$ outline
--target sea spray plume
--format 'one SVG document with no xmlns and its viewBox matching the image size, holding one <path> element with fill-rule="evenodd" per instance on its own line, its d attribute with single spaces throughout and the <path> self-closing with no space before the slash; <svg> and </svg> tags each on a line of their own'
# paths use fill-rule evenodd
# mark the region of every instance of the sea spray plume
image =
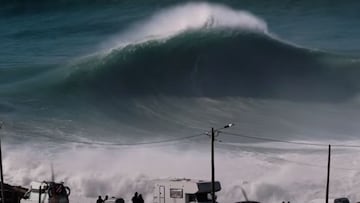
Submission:
<svg viewBox="0 0 360 203">
<path fill-rule="evenodd" d="M 216 4 L 202 3 L 186 3 L 188 4 L 176 6 L 162 10 L 153 15 L 150 19 L 136 24 L 110 42 L 117 45 L 115 47 L 112 45 L 110 49 L 115 49 L 130 44 L 139 43 L 151 40 L 164 40 L 189 30 L 196 30 L 218 28 L 227 28 L 257 32 L 262 33 L 268 33 L 266 22 L 261 19 L 246 11 L 239 10 L 235 10 L 226 6 Z"/>
<path fill-rule="evenodd" d="M 174 149 L 170 146 L 161 148 L 144 149 L 136 148 L 129 149 L 119 148 L 107 148 L 77 147 L 74 144 L 73 148 L 62 148 L 61 153 L 52 155 L 59 172 L 59 179 L 64 180 L 71 187 L 74 192 L 70 197 L 73 202 L 81 197 L 94 198 L 99 194 L 108 194 L 122 197 L 129 202 L 135 190 L 145 195 L 146 199 L 151 202 L 153 184 L 151 180 L 168 177 L 183 177 L 204 179 L 208 180 L 210 171 L 208 158 L 209 153 L 208 148 L 192 150 Z M 291 201 L 308 202 L 323 195 L 323 184 L 326 178 L 322 175 L 326 165 L 323 151 L 314 152 L 306 150 L 304 154 L 299 154 L 286 150 L 279 154 L 268 152 L 253 152 L 249 149 L 243 150 L 230 151 L 219 149 L 217 167 L 217 179 L 221 181 L 223 187 L 218 197 L 219 202 L 234 202 L 244 199 L 240 186 L 244 186 L 250 198 L 262 202 L 280 202 L 285 199 Z M 5 180 L 10 183 L 26 186 L 33 180 L 43 180 L 48 177 L 48 167 L 49 159 L 46 155 L 49 149 L 35 149 L 29 146 L 23 146 L 7 152 L 5 158 Z M 334 170 L 334 196 L 339 196 L 347 185 L 353 186 L 350 190 L 352 194 L 356 194 L 360 186 L 357 178 L 358 174 L 356 169 L 353 174 L 342 170 Z M 336 155 L 336 162 L 340 165 L 351 163 L 357 151 L 352 151 L 350 155 L 346 153 Z M 284 162 L 275 157 L 283 157 L 289 160 L 300 161 L 319 166 L 300 165 L 290 162 Z M 94 164 L 94 160 L 101 160 L 101 164 Z M 350 167 L 356 168 L 358 164 L 352 163 Z M 356 195 L 353 199 L 358 200 L 360 196 Z M 189 170 L 189 166 L 193 166 L 197 166 Z"/>
</svg>

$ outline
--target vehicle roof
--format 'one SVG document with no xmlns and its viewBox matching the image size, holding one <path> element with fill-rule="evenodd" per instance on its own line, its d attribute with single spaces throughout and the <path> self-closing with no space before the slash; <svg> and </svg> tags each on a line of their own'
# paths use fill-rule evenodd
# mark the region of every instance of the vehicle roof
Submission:
<svg viewBox="0 0 360 203">
<path fill-rule="evenodd" d="M 204 180 L 195 179 L 185 178 L 168 178 L 164 179 L 158 179 L 154 181 L 159 182 L 181 182 L 186 183 L 184 182 L 189 183 L 203 183 L 210 182 L 212 181 Z M 218 182 L 217 180 L 216 182 Z"/>
</svg>

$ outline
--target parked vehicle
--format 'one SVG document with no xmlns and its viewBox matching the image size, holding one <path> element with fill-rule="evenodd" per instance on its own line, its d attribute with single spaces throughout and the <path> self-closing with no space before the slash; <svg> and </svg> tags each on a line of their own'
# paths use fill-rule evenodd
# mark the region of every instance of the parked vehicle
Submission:
<svg viewBox="0 0 360 203">
<path fill-rule="evenodd" d="M 164 179 L 155 181 L 154 191 L 153 196 L 153 203 L 207 203 L 212 202 L 211 197 L 212 185 L 211 181 L 207 181 L 190 179 Z M 215 193 L 221 190 L 220 182 L 215 181 Z"/>
<path fill-rule="evenodd" d="M 48 182 L 45 181 L 41 183 L 37 182 L 32 182 L 30 188 L 25 194 L 23 198 L 20 202 L 21 203 L 40 203 L 38 202 L 45 203 L 69 203 L 70 188 L 66 186 L 64 186 L 64 183 Z"/>
</svg>

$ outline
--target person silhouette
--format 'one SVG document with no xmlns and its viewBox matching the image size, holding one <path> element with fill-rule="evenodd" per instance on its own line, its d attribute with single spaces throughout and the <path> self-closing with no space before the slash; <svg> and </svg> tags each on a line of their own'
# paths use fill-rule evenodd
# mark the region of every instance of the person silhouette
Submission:
<svg viewBox="0 0 360 203">
<path fill-rule="evenodd" d="M 144 200 L 141 194 L 139 194 L 138 199 L 138 203 L 144 203 Z"/>
<path fill-rule="evenodd" d="M 98 196 L 98 198 L 96 202 L 97 203 L 103 203 L 102 197 L 100 196 Z"/>
<path fill-rule="evenodd" d="M 104 203 L 107 199 L 108 201 L 108 195 L 106 195 L 103 201 Z"/>
<path fill-rule="evenodd" d="M 138 194 L 136 191 L 135 193 L 131 200 L 132 200 L 132 203 L 139 203 L 138 198 Z"/>
</svg>

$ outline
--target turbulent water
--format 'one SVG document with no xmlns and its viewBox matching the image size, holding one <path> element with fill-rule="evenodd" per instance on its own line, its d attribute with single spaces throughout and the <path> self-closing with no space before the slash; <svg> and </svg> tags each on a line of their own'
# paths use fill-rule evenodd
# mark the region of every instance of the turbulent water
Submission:
<svg viewBox="0 0 360 203">
<path fill-rule="evenodd" d="M 220 2 L 150 1 L 113 1 L 67 0 L 39 1 L 3 1 L 0 12 L 0 118 L 5 124 L 1 131 L 3 150 L 5 181 L 13 184 L 27 186 L 34 180 L 39 181 L 50 179 L 50 164 L 55 165 L 56 180 L 65 181 L 72 189 L 71 202 L 94 202 L 98 195 L 123 196 L 128 202 L 135 191 L 142 192 L 148 202 L 152 201 L 152 180 L 159 178 L 180 177 L 210 179 L 209 138 L 205 135 L 212 127 L 219 128 L 228 123 L 235 123 L 234 127 L 222 131 L 216 146 L 216 178 L 221 181 L 223 190 L 218 194 L 219 202 L 232 202 L 244 200 L 241 187 L 247 191 L 249 198 L 266 202 L 310 202 L 325 198 L 327 147 L 273 142 L 277 140 L 324 144 L 353 145 L 360 144 L 359 130 L 360 54 L 360 1 L 350 1 L 346 3 L 318 0 L 309 2 L 285 0 L 269 1 L 237 1 L 225 0 Z M 333 148 L 330 198 L 346 196 L 353 201 L 359 201 L 360 177 L 359 148 Z M 253 139 L 248 136 L 268 139 Z"/>
</svg>

